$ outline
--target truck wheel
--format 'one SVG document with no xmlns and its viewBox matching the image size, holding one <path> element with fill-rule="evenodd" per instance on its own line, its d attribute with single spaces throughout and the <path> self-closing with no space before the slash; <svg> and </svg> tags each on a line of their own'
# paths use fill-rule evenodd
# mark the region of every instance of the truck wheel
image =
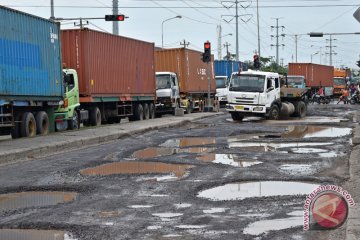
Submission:
<svg viewBox="0 0 360 240">
<path fill-rule="evenodd" d="M 49 132 L 49 121 L 47 113 L 43 111 L 41 111 L 37 113 L 35 118 L 36 122 L 36 127 L 38 136 L 39 135 L 47 135 Z"/>
<path fill-rule="evenodd" d="M 140 120 L 140 121 L 144 119 L 144 112 L 143 108 L 141 104 L 137 104 L 135 108 L 134 117 L 135 115 L 135 120 Z"/>
<path fill-rule="evenodd" d="M 295 111 L 298 117 L 303 118 L 306 116 L 306 110 L 307 112 L 306 104 L 302 101 L 298 102 L 296 105 L 296 109 Z"/>
<path fill-rule="evenodd" d="M 96 108 L 92 108 L 90 112 L 90 122 L 91 126 L 100 126 L 101 124 L 101 113 L 98 107 L 94 107 Z"/>
<path fill-rule="evenodd" d="M 68 121 L 68 126 L 69 130 L 79 129 L 80 127 L 79 115 L 77 110 L 74 110 L 73 116 L 71 120 Z"/>
<path fill-rule="evenodd" d="M 15 120 L 15 126 L 12 128 L 10 133 L 13 139 L 16 139 L 21 137 L 20 124 L 20 122 L 22 118 L 22 114 L 16 114 L 14 118 Z"/>
<path fill-rule="evenodd" d="M 273 120 L 278 120 L 280 115 L 279 108 L 277 105 L 273 105 L 270 110 L 269 113 L 268 119 Z"/>
<path fill-rule="evenodd" d="M 150 119 L 154 119 L 155 117 L 155 107 L 153 103 L 150 103 L 149 106 L 149 115 Z"/>
<path fill-rule="evenodd" d="M 145 104 L 144 102 L 143 109 L 144 116 L 143 116 L 145 120 L 148 120 L 150 117 L 149 106 L 146 102 Z"/>
<path fill-rule="evenodd" d="M 243 116 L 236 112 L 231 112 L 231 116 L 234 121 L 242 121 L 244 117 L 245 116 Z"/>
<path fill-rule="evenodd" d="M 36 126 L 36 121 L 33 114 L 30 112 L 25 112 L 22 117 L 22 121 L 20 125 L 20 130 L 22 138 L 23 137 L 32 137 L 36 136 L 37 131 Z"/>
</svg>

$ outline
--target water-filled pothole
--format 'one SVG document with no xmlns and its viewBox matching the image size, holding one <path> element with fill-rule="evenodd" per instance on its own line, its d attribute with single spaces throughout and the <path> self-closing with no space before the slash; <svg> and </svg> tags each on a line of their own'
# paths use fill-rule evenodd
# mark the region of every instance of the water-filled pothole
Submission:
<svg viewBox="0 0 360 240">
<path fill-rule="evenodd" d="M 201 156 L 197 157 L 197 159 L 202 161 L 215 163 L 233 166 L 236 167 L 248 167 L 263 163 L 260 161 L 247 161 L 239 159 L 237 159 L 236 155 L 230 154 L 222 154 L 208 153 L 210 154 L 205 154 Z"/>
<path fill-rule="evenodd" d="M 48 191 L 50 192 L 24 192 L 4 194 L 0 194 L 0 211 L 4 211 L 20 209 L 24 208 L 37 207 L 56 205 L 62 203 L 72 202 L 76 197 L 78 193 L 72 192 L 54 192 Z"/>
<path fill-rule="evenodd" d="M 200 146 L 216 144 L 216 140 L 215 138 L 189 137 L 190 138 L 171 139 L 168 140 L 159 146 L 165 147 L 176 148 L 182 148 L 194 146 Z"/>
<path fill-rule="evenodd" d="M 316 138 L 314 137 L 321 138 L 329 138 L 342 137 L 351 134 L 352 130 L 351 128 L 328 127 L 320 126 L 297 125 L 296 125 L 292 125 L 287 127 L 288 131 L 282 134 L 281 135 L 282 138 Z"/>
<path fill-rule="evenodd" d="M 0 239 L 9 240 L 76 240 L 72 235 L 63 231 L 48 230 L 44 230 L 12 229 L 0 229 Z"/>
<path fill-rule="evenodd" d="M 146 174 L 167 173 L 171 173 L 175 174 L 175 176 L 179 178 L 184 176 L 187 170 L 193 167 L 193 165 L 175 164 L 171 164 L 155 162 L 144 162 L 132 161 L 130 162 L 122 162 L 112 163 L 101 165 L 93 168 L 89 168 L 79 171 L 83 175 L 102 175 L 102 176 L 118 174 Z"/>
<path fill-rule="evenodd" d="M 272 181 L 259 181 L 255 182 L 232 183 L 221 186 L 215 187 L 210 189 L 204 190 L 198 193 L 198 197 L 208 199 L 214 201 L 238 200 L 242 200 L 247 198 L 262 197 L 282 196 L 295 195 L 303 195 L 310 194 L 315 188 L 319 186 L 318 184 L 305 183 L 301 182 Z"/>
<path fill-rule="evenodd" d="M 297 175 L 309 175 L 317 172 L 317 168 L 315 165 L 309 164 L 283 164 L 285 165 L 281 165 L 280 168 L 282 171 Z"/>
<path fill-rule="evenodd" d="M 325 146 L 334 144 L 335 143 L 327 142 L 304 142 L 284 143 L 280 143 L 260 142 L 244 142 L 242 141 L 238 142 L 231 140 L 229 142 L 229 148 L 238 148 L 255 149 L 258 151 L 262 151 L 266 152 L 271 151 L 276 151 L 276 149 L 287 148 L 296 148 L 312 146 Z"/>
<path fill-rule="evenodd" d="M 210 152 L 215 150 L 215 148 L 199 147 L 194 147 L 181 149 L 177 148 L 166 148 L 150 147 L 152 148 L 148 148 L 134 152 L 132 156 L 138 159 L 146 159 L 158 157 L 167 156 L 173 155 L 179 153 L 203 153 Z"/>
</svg>

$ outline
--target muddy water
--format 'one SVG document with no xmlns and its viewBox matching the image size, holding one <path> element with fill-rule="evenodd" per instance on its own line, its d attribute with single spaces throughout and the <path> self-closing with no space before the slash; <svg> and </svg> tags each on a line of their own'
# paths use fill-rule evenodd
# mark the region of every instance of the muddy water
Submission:
<svg viewBox="0 0 360 240">
<path fill-rule="evenodd" d="M 152 162 L 142 162 L 133 161 L 129 162 L 120 162 L 101 165 L 97 167 L 85 169 L 79 172 L 83 175 L 102 175 L 102 176 L 118 174 L 146 174 L 167 173 L 171 173 L 175 174 L 175 176 L 179 178 L 185 175 L 187 170 L 193 167 L 192 165 L 175 164 L 171 164 Z"/>
<path fill-rule="evenodd" d="M 228 184 L 209 189 L 199 192 L 198 197 L 205 198 L 213 201 L 236 200 L 242 200 L 247 198 L 260 197 L 280 196 L 295 195 L 305 195 L 311 193 L 315 188 L 319 186 L 318 184 L 314 184 L 299 182 L 293 182 L 271 181 L 264 181 L 260 182 L 255 182 L 233 183 Z"/>
<path fill-rule="evenodd" d="M 167 140 L 166 142 L 160 145 L 160 146 L 164 147 L 177 148 L 181 148 L 195 146 L 200 146 L 216 144 L 216 139 L 214 138 L 202 138 L 192 137 L 194 138 L 189 138 L 171 139 Z"/>
<path fill-rule="evenodd" d="M 3 240 L 77 240 L 70 235 L 70 234 L 66 233 L 63 231 L 41 230 L 32 230 L 12 229 L 0 229 L 0 239 Z"/>
<path fill-rule="evenodd" d="M 326 127 L 320 126 L 307 126 L 309 125 L 298 126 L 294 125 L 296 126 L 288 126 L 288 131 L 282 134 L 281 137 L 284 138 L 313 138 L 318 137 L 329 138 L 342 137 L 351 134 L 352 130 L 351 128 Z"/>
<path fill-rule="evenodd" d="M 246 161 L 238 159 L 236 159 L 236 156 L 232 154 L 220 154 L 211 153 L 200 156 L 196 159 L 202 161 L 215 163 L 228 165 L 236 167 L 248 167 L 263 163 L 260 161 Z"/>
<path fill-rule="evenodd" d="M 73 201 L 76 197 L 78 193 L 72 192 L 19 192 L 21 193 L 0 194 L 0 211 L 14 210 L 24 208 L 35 207 L 39 207 L 59 204 Z"/>
</svg>

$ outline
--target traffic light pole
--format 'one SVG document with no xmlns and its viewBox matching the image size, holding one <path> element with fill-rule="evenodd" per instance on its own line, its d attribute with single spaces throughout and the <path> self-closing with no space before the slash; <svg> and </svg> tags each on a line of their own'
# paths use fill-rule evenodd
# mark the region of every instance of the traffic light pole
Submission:
<svg viewBox="0 0 360 240">
<path fill-rule="evenodd" d="M 208 87 L 208 103 L 207 112 L 211 112 L 212 111 L 210 94 L 210 87 L 211 89 L 210 82 L 210 62 L 207 62 L 207 71 Z"/>
</svg>

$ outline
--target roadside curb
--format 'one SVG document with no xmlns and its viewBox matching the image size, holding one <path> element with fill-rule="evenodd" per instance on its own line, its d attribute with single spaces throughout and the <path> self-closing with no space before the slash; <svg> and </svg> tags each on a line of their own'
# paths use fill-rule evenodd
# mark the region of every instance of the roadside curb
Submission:
<svg viewBox="0 0 360 240">
<path fill-rule="evenodd" d="M 87 129 L 80 131 L 71 131 L 33 138 L 27 138 L 8 141 L 8 145 L 20 143 L 28 147 L 17 149 L 11 149 L 0 153 L 0 165 L 29 160 L 36 158 L 57 154 L 66 151 L 78 149 L 86 147 L 105 143 L 133 135 L 144 133 L 149 131 L 185 125 L 187 123 L 205 118 L 224 114 L 221 112 L 216 113 L 196 113 L 183 117 L 174 117 L 160 118 L 152 120 L 134 122 L 112 125 L 107 125 L 97 128 L 91 129 Z"/>
</svg>

